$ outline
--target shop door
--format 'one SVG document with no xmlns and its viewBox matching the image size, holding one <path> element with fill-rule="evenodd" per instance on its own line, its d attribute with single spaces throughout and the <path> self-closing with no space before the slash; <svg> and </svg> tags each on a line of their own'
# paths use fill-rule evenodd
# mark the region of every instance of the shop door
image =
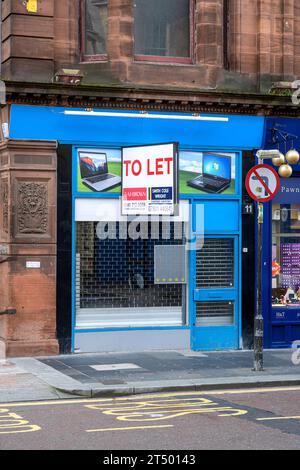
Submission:
<svg viewBox="0 0 300 470">
<path fill-rule="evenodd" d="M 239 260 L 238 237 L 232 236 L 210 236 L 205 238 L 201 248 L 192 252 L 192 269 L 193 289 L 191 302 L 192 306 L 192 350 L 208 350 L 239 349 Z"/>
</svg>

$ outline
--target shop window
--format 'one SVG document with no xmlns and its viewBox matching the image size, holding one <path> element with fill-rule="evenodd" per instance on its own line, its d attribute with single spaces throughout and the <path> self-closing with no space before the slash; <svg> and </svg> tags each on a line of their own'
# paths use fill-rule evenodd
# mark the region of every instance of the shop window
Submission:
<svg viewBox="0 0 300 470">
<path fill-rule="evenodd" d="M 124 222 L 116 222 L 107 228 L 111 231 L 110 236 L 102 238 L 99 234 L 99 222 L 76 222 L 76 327 L 81 329 L 90 328 L 120 328 L 156 326 L 183 326 L 186 321 L 185 314 L 186 284 L 177 279 L 170 283 L 168 279 L 158 284 L 155 275 L 155 259 L 157 246 L 177 245 L 182 246 L 184 242 L 184 234 L 183 223 L 157 224 L 155 237 L 145 235 L 153 233 L 153 226 L 147 222 L 142 222 L 140 228 L 144 236 L 135 239 L 129 236 L 130 232 L 130 223 Z"/>
<path fill-rule="evenodd" d="M 83 0 L 81 4 L 82 6 L 82 56 L 84 61 L 92 61 L 103 60 L 107 58 L 107 27 L 108 5 L 108 0 Z"/>
<path fill-rule="evenodd" d="M 193 14 L 193 0 L 134 0 L 134 15 L 135 25 L 134 29 L 135 43 L 135 58 L 138 60 L 176 61 L 181 62 L 191 62 L 192 58 Z"/>
<path fill-rule="evenodd" d="M 272 211 L 272 303 L 273 307 L 283 307 L 291 309 L 296 308 L 300 309 L 300 204 L 273 204 Z"/>
</svg>

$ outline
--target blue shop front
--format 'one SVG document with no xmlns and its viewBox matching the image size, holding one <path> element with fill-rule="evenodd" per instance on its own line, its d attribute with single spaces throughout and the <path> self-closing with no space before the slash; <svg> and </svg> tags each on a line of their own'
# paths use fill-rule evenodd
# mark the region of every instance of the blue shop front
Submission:
<svg viewBox="0 0 300 470">
<path fill-rule="evenodd" d="M 264 147 L 266 119 L 262 117 L 242 116 L 196 116 L 189 114 L 107 110 L 87 111 L 81 109 L 12 105 L 11 112 L 10 135 L 11 139 L 52 140 L 58 141 L 58 198 L 57 207 L 58 245 L 57 268 L 57 319 L 59 339 L 71 337 L 70 352 L 103 352 L 145 350 L 209 350 L 238 349 L 244 346 L 243 332 L 252 328 L 254 312 L 255 272 L 254 260 L 255 228 L 255 206 L 245 197 L 244 182 L 245 174 L 254 163 L 255 150 Z M 177 148 L 178 165 L 176 177 L 179 197 L 177 211 L 167 218 L 157 217 L 154 221 L 146 217 L 139 219 L 122 216 L 122 153 L 124 149 L 163 145 L 173 143 Z M 294 251 L 298 245 L 289 231 L 280 242 L 283 252 L 292 239 Z M 298 326 L 295 335 L 300 337 L 300 313 L 291 307 L 289 311 Z M 293 236 L 300 218 L 293 219 L 292 211 L 287 212 Z M 278 209 L 274 204 L 267 226 L 276 220 Z M 282 322 L 282 307 L 274 310 L 276 321 Z M 288 222 L 282 222 L 281 232 Z M 270 259 L 268 269 L 270 273 L 272 264 Z M 271 247 L 275 257 L 275 246 Z"/>
<path fill-rule="evenodd" d="M 281 179 L 281 185 L 279 193 L 273 201 L 265 205 L 264 222 L 263 265 L 263 308 L 265 324 L 265 348 L 287 348 L 300 345 L 300 177 L 300 165 L 293 165 L 293 177 L 286 179 Z M 285 154 L 291 148 L 295 148 L 300 152 L 300 128 L 299 119 L 267 118 L 265 130 L 265 148 L 272 148 L 277 140 L 281 151 Z M 291 136 L 285 144 L 285 136 Z"/>
</svg>

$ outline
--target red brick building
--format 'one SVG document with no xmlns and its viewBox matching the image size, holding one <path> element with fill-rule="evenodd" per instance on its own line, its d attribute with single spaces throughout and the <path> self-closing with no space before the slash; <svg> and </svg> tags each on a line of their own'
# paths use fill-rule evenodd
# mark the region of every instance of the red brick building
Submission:
<svg viewBox="0 0 300 470">
<path fill-rule="evenodd" d="M 291 100 L 291 83 L 300 78 L 300 4 L 295 0 L 104 0 L 99 2 L 75 0 L 3 0 L 2 5 L 1 77 L 6 86 L 6 104 L 2 104 L 1 121 L 10 125 L 11 107 L 17 105 L 145 111 L 239 115 L 299 117 L 299 109 Z M 8 356 L 59 353 L 59 335 L 68 338 L 70 332 L 57 334 L 57 299 L 64 297 L 65 292 L 57 282 L 57 261 L 61 255 L 57 250 L 57 168 L 64 165 L 57 160 L 57 143 L 52 140 L 13 139 L 2 131 L 0 153 L 0 192 L 1 196 L 0 227 L 0 337 L 5 342 Z M 42 260 L 42 269 L 28 269 L 28 263 Z M 69 350 L 61 341 L 61 350 Z M 62 333 L 64 320 L 60 320 Z"/>
</svg>

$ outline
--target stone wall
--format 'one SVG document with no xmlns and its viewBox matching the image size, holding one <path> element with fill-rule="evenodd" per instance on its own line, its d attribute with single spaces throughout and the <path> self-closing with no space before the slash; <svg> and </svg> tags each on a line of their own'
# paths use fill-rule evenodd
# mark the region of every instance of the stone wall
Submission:
<svg viewBox="0 0 300 470">
<path fill-rule="evenodd" d="M 5 341 L 8 356 L 55 354 L 59 352 L 56 337 L 56 143 L 49 142 L 8 141 L 0 145 L 0 190 L 2 203 L 0 207 L 0 299 L 0 338 Z"/>
<path fill-rule="evenodd" d="M 266 91 L 274 81 L 298 78 L 300 74 L 300 4 L 295 0 L 194 0 L 193 63 L 189 64 L 146 63 L 134 60 L 133 11 L 133 0 L 109 0 L 108 36 L 108 56 L 106 61 L 89 63 L 82 62 L 80 48 L 80 0 L 38 0 L 38 13 L 27 13 L 26 3 L 18 0 L 4 0 L 3 5 L 2 56 L 3 74 L 5 79 L 44 82 L 51 82 L 57 72 L 63 68 L 78 68 L 84 73 L 84 84 L 115 84 L 176 87 L 184 89 L 237 90 L 248 92 Z"/>
</svg>

